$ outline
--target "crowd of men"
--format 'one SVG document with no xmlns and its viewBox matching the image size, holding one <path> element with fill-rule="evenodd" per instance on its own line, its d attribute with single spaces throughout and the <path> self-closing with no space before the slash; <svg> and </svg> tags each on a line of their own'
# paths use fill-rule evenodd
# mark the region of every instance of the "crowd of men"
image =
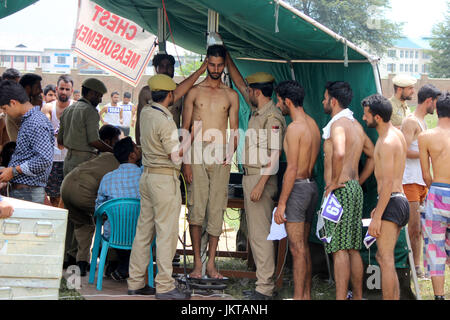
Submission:
<svg viewBox="0 0 450 320">
<path fill-rule="evenodd" d="M 332 118 L 321 132 L 316 122 L 302 107 L 306 93 L 300 82 L 288 80 L 275 84 L 275 77 L 265 72 L 257 72 L 244 79 L 223 44 L 208 47 L 206 57 L 199 69 L 179 84 L 173 81 L 175 59 L 167 54 L 157 54 L 153 61 L 156 73 L 141 90 L 137 107 L 132 106 L 130 93 L 124 93 L 122 103 L 118 92 L 111 92 L 111 102 L 101 109 L 97 109 L 108 89 L 96 78 L 86 79 L 81 86 L 81 98 L 73 101 L 73 80 L 62 74 L 55 86 L 49 85 L 42 91 L 40 76 L 32 74 L 5 76 L 0 85 L 0 107 L 6 115 L 5 126 L 10 140 L 17 144 L 5 168 L 0 170 L 0 182 L 8 182 L 9 196 L 41 203 L 49 196 L 53 205 L 68 208 L 69 216 L 66 238 L 65 264 L 78 264 L 82 276 L 86 275 L 95 227 L 92 214 L 103 202 L 120 197 L 140 198 L 141 208 L 131 252 L 117 250 L 117 261 L 106 274 L 116 280 L 127 280 L 129 295 L 155 295 L 157 299 L 189 299 L 190 295 L 178 288 L 172 274 L 178 239 L 178 224 L 181 207 L 180 175 L 181 171 L 187 183 L 188 222 L 194 255 L 194 265 L 189 279 L 222 279 L 215 258 L 227 203 L 231 163 L 239 141 L 239 92 L 250 108 L 242 158 L 244 203 L 248 226 L 248 237 L 256 267 L 256 289 L 248 293 L 247 299 L 262 300 L 272 299 L 275 293 L 275 250 L 273 241 L 267 240 L 273 216 L 276 223 L 285 225 L 293 261 L 294 299 L 311 299 L 312 267 L 308 239 L 316 208 L 332 193 L 344 210 L 339 221 L 324 220 L 325 250 L 333 256 L 336 299 L 346 299 L 350 283 L 354 299 L 362 299 L 363 263 L 359 252 L 363 245 L 362 220 L 364 196 L 361 186 L 374 173 L 378 187 L 378 201 L 372 213 L 368 233 L 377 239 L 377 260 L 381 268 L 383 299 L 399 299 L 399 285 L 395 267 L 394 250 L 401 228 L 408 224 L 416 270 L 421 277 L 431 276 L 436 299 L 444 299 L 444 265 L 449 262 L 450 190 L 450 95 L 428 84 L 419 89 L 417 107 L 412 114 L 406 102 L 413 96 L 415 80 L 401 75 L 394 79 L 395 95 L 389 100 L 377 93 L 368 97 L 359 103 L 364 110 L 363 121 L 379 135 L 375 145 L 349 107 L 353 99 L 352 87 L 344 81 L 326 82 L 323 95 L 323 111 Z M 150 246 L 156 236 L 156 288 L 146 285 L 145 277 L 150 257 Z M 314 169 L 318 157 L 323 157 L 325 189 L 321 200 Z M 287 165 L 279 198 L 276 204 L 278 162 L 283 151 L 286 156 Z M 201 253 L 203 233 L 208 235 L 208 261 L 203 275 Z M 424 118 L 436 110 L 439 120 L 436 128 L 428 130 Z M 237 91 L 224 84 L 222 75 L 226 67 Z M 425 271 L 419 267 L 423 234 Z M 136 142 L 127 136 L 136 124 Z M 107 220 L 104 226 L 104 236 L 109 238 L 110 226 Z M 11 210 L 1 210 L 2 217 L 10 216 Z M 364 167 L 359 168 L 361 155 L 365 154 Z M 293 121 L 288 125 L 284 119 L 288 114 Z M 195 84 L 206 70 L 206 78 Z M 321 138 L 324 154 L 320 154 Z"/>
</svg>

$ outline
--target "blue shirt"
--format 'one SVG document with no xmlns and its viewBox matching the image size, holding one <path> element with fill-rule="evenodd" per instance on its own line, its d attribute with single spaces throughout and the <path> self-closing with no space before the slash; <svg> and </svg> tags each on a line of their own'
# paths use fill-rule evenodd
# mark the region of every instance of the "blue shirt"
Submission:
<svg viewBox="0 0 450 320">
<path fill-rule="evenodd" d="M 115 170 L 106 174 L 102 179 L 98 190 L 95 208 L 97 209 L 101 204 L 109 200 L 122 197 L 132 198 L 136 198 L 140 199 L 139 186 L 140 179 L 143 171 L 143 167 L 138 167 L 137 165 L 129 163 L 123 163 Z M 103 234 L 106 239 L 109 239 L 110 233 L 110 225 L 109 221 L 105 221 L 104 226 L 104 232 Z"/>
<path fill-rule="evenodd" d="M 40 110 L 40 106 L 36 106 L 31 109 L 23 116 L 16 143 L 16 148 L 8 165 L 10 167 L 14 167 L 19 165 L 23 173 L 12 179 L 10 183 L 15 183 L 24 184 L 30 186 L 36 186 L 45 187 L 52 168 L 54 148 L 54 132 L 53 127 L 50 121 Z"/>
</svg>

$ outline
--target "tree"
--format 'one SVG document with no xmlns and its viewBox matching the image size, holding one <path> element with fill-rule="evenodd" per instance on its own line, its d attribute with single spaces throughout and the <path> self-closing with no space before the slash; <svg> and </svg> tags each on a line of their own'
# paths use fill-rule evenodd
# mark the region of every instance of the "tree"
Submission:
<svg viewBox="0 0 450 320">
<path fill-rule="evenodd" d="M 432 61 L 430 67 L 430 76 L 434 78 L 450 78 L 450 2 L 447 2 L 447 13 L 445 18 L 443 22 L 438 23 L 433 26 L 432 33 L 432 39 L 430 42 L 430 46 L 435 50 L 431 51 Z"/>
<path fill-rule="evenodd" d="M 395 40 L 401 37 L 402 23 L 395 23 L 384 18 L 384 10 L 390 9 L 389 0 L 287 0 L 287 2 L 300 11 L 304 13 L 338 34 L 344 37 L 355 44 L 361 46 L 366 46 L 381 57 L 389 47 L 392 47 Z"/>
</svg>

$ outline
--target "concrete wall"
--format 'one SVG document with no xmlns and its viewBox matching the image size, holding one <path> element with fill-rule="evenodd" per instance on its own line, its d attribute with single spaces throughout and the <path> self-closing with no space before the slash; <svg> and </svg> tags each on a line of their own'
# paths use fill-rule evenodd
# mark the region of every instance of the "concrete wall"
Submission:
<svg viewBox="0 0 450 320">
<path fill-rule="evenodd" d="M 450 91 L 450 79 L 437 79 L 429 78 L 428 76 L 423 74 L 420 78 L 415 85 L 415 93 L 412 100 L 407 102 L 411 106 L 417 105 L 417 92 L 423 85 L 428 84 L 432 84 L 442 91 Z M 383 95 L 387 98 L 390 98 L 394 93 L 394 89 L 392 79 L 396 74 L 389 74 L 388 79 L 381 79 Z"/>
<path fill-rule="evenodd" d="M 140 82 L 136 88 L 130 85 L 118 78 L 111 75 L 93 75 L 79 74 L 76 69 L 71 69 L 70 75 L 74 82 L 74 90 L 81 90 L 81 84 L 85 79 L 93 77 L 102 81 L 108 89 L 108 91 L 103 97 L 101 105 L 108 103 L 111 99 L 110 94 L 115 91 L 119 92 L 122 99 L 124 92 L 130 92 L 132 96 L 132 102 L 137 105 L 138 101 L 138 96 L 140 91 L 146 84 L 151 75 L 143 75 Z M 47 84 L 52 84 L 56 85 L 57 80 L 62 73 L 52 73 L 42 72 L 42 68 L 37 68 L 33 73 L 39 74 L 43 79 L 41 83 L 43 89 Z M 184 78 L 180 76 L 175 76 L 174 80 L 177 84 L 184 80 Z M 0 76 L 8 68 L 0 67 Z"/>
</svg>

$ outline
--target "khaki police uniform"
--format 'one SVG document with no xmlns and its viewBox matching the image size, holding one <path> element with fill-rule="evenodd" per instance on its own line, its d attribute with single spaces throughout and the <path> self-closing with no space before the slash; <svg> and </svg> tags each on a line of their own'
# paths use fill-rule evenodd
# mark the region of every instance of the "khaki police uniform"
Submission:
<svg viewBox="0 0 450 320">
<path fill-rule="evenodd" d="M 95 229 L 95 223 L 93 219 L 93 215 L 95 211 L 95 203 L 99 186 L 102 179 L 105 174 L 119 168 L 119 163 L 112 153 L 107 152 L 81 164 L 75 168 L 65 177 L 61 186 L 61 196 L 65 206 L 69 212 L 68 218 L 74 227 L 74 233 L 78 244 L 76 260 L 90 262 L 90 249 Z M 66 243 L 66 250 L 71 246 L 70 239 L 66 238 L 69 243 Z"/>
<path fill-rule="evenodd" d="M 172 261 L 176 251 L 179 227 L 179 217 L 181 209 L 181 197 L 179 177 L 181 164 L 176 164 L 167 156 L 179 148 L 177 128 L 170 112 L 167 108 L 156 102 L 151 105 L 147 105 L 143 108 L 140 116 L 142 159 L 144 170 L 140 182 L 141 208 L 130 258 L 128 286 L 128 290 L 138 290 L 145 286 L 145 274 L 150 260 L 150 247 L 153 237 L 156 236 L 156 254 L 158 273 L 155 279 L 157 293 L 165 293 L 175 289 L 175 281 L 172 277 Z M 148 79 L 150 88 L 170 91 L 174 89 L 175 83 L 167 76 L 172 82 L 166 83 L 167 79 L 161 78 L 161 74 Z M 156 85 L 151 81 L 156 81 Z"/>
<path fill-rule="evenodd" d="M 403 120 L 410 112 L 410 110 L 406 102 L 407 101 L 401 101 L 396 97 L 394 92 L 394 95 L 388 100 L 391 102 L 392 108 L 391 123 L 395 126 L 401 126 Z M 408 75 L 400 75 L 395 76 L 392 80 L 393 84 L 399 87 L 404 88 L 415 85 L 418 80 Z"/>
<path fill-rule="evenodd" d="M 276 172 L 269 178 L 259 201 L 253 202 L 250 197 L 253 189 L 257 184 L 261 178 L 261 172 L 268 163 L 271 151 L 280 150 L 281 152 L 283 139 L 286 128 L 286 123 L 284 118 L 280 111 L 272 100 L 252 113 L 248 124 L 248 128 L 245 139 L 243 160 L 244 158 L 244 175 L 243 180 L 244 204 L 248 228 L 248 237 L 256 267 L 256 291 L 267 296 L 272 296 L 275 286 L 274 276 L 275 272 L 275 250 L 273 241 L 267 240 L 270 230 L 274 205 L 273 199 L 276 195 L 278 190 Z M 259 73 L 246 78 L 249 84 L 259 82 L 266 82 L 267 74 L 263 75 Z"/>
</svg>

